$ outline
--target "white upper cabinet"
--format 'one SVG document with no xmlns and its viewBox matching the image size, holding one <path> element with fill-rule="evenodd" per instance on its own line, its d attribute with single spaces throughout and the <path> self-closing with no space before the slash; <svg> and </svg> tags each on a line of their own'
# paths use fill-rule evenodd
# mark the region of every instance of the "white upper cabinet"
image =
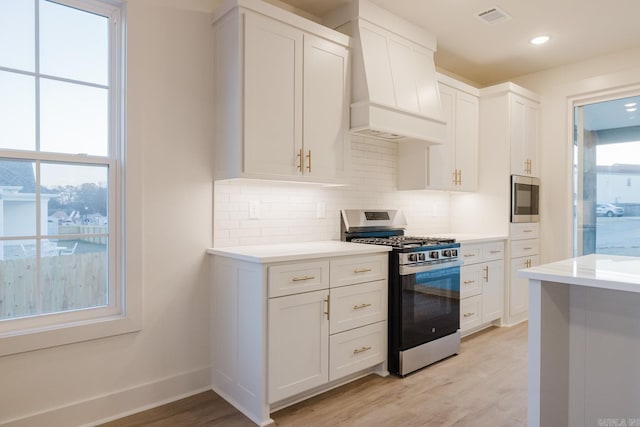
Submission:
<svg viewBox="0 0 640 427">
<path fill-rule="evenodd" d="M 249 178 L 327 182 L 342 182 L 350 162 L 348 101 L 349 37 L 262 2 L 240 1 L 242 6 L 256 7 L 256 11 L 236 6 L 215 21 L 215 87 L 216 179 Z"/>
<path fill-rule="evenodd" d="M 244 93 L 244 164 L 243 171 L 268 176 L 295 175 L 300 161 L 296 156 L 302 148 L 302 74 L 303 32 L 280 22 L 247 12 L 245 16 Z"/>
<path fill-rule="evenodd" d="M 444 76 L 439 77 L 445 79 L 448 84 L 440 83 L 439 88 L 444 117 L 447 123 L 446 132 L 446 139 L 444 144 L 436 144 L 426 147 L 418 143 L 407 143 L 399 144 L 399 168 L 398 185 L 401 190 L 431 189 L 438 190 L 463 191 L 473 191 L 477 190 L 478 160 L 478 98 L 476 89 L 453 80 Z M 466 89 L 461 90 L 454 86 Z"/>
<path fill-rule="evenodd" d="M 538 136 L 539 104 L 521 96 L 514 94 L 510 94 L 510 99 L 509 103 L 511 121 L 510 126 L 511 150 L 511 173 L 516 175 L 535 176 L 539 176 L 537 154 Z"/>
<path fill-rule="evenodd" d="M 304 167 L 303 174 L 321 179 L 338 179 L 343 177 L 348 167 L 350 155 L 348 140 L 348 132 L 349 114 L 347 93 L 348 71 L 348 52 L 347 48 L 309 34 L 304 34 L 304 68 L 303 137 L 302 151 L 304 156 Z"/>
</svg>

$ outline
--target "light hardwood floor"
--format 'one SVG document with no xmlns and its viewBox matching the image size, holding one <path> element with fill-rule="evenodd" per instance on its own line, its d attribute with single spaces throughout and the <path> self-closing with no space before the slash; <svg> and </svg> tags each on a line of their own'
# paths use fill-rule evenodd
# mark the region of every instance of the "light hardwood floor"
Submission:
<svg viewBox="0 0 640 427">
<path fill-rule="evenodd" d="M 463 339 L 461 353 L 401 379 L 391 376 L 384 378 L 371 375 L 274 413 L 272 417 L 278 426 L 368 426 L 439 426 L 507 427 L 526 426 L 527 398 L 527 323 L 508 328 L 492 328 Z M 108 427 L 152 426 L 158 427 L 191 426 L 255 426 L 249 420 L 213 392 L 207 392 L 102 425 Z"/>
</svg>

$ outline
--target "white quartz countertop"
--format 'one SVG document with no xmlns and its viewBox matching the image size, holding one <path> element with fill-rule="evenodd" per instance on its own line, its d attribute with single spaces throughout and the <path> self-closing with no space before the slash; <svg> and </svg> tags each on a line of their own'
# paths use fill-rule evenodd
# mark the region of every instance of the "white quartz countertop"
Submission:
<svg viewBox="0 0 640 427">
<path fill-rule="evenodd" d="M 574 285 L 594 287 L 604 289 L 617 290 L 640 293 L 640 257 L 619 256 L 598 254 L 593 254 L 541 265 L 523 270 L 519 270 L 518 275 L 526 278 L 550 282 L 566 283 Z"/>
<path fill-rule="evenodd" d="M 505 240 L 509 237 L 505 235 L 479 234 L 450 233 L 438 233 L 430 237 L 449 238 L 453 238 L 458 242 L 462 244 L 481 243 L 501 240 Z M 426 235 L 430 235 L 427 232 Z"/>
<path fill-rule="evenodd" d="M 226 256 L 231 258 L 253 262 L 264 263 L 283 262 L 316 258 L 342 256 L 370 254 L 389 252 L 392 248 L 385 246 L 353 243 L 340 241 L 317 241 L 315 242 L 309 242 L 278 244 L 261 245 L 214 248 L 207 249 L 207 253 L 214 255 Z"/>
</svg>

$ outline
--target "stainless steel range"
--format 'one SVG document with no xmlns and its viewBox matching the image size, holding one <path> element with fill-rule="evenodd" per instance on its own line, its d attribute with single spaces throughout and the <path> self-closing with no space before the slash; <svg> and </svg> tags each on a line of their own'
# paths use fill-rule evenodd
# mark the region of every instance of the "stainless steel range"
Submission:
<svg viewBox="0 0 640 427">
<path fill-rule="evenodd" d="M 460 269 L 462 262 L 459 258 L 459 244 L 452 239 L 405 236 L 406 220 L 402 212 L 395 210 L 341 210 L 341 240 L 359 243 L 385 245 L 393 247 L 389 255 L 389 290 L 388 323 L 389 327 L 388 362 L 390 373 L 402 376 L 460 352 L 459 310 L 460 304 Z"/>
</svg>

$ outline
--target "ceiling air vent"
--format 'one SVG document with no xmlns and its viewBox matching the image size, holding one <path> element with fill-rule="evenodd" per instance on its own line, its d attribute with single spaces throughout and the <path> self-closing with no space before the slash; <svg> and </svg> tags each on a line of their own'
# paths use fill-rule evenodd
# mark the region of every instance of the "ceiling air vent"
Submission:
<svg viewBox="0 0 640 427">
<path fill-rule="evenodd" d="M 490 9 L 481 12 L 476 15 L 478 19 L 488 24 L 495 24 L 509 20 L 512 17 L 503 10 L 496 6 Z"/>
</svg>

